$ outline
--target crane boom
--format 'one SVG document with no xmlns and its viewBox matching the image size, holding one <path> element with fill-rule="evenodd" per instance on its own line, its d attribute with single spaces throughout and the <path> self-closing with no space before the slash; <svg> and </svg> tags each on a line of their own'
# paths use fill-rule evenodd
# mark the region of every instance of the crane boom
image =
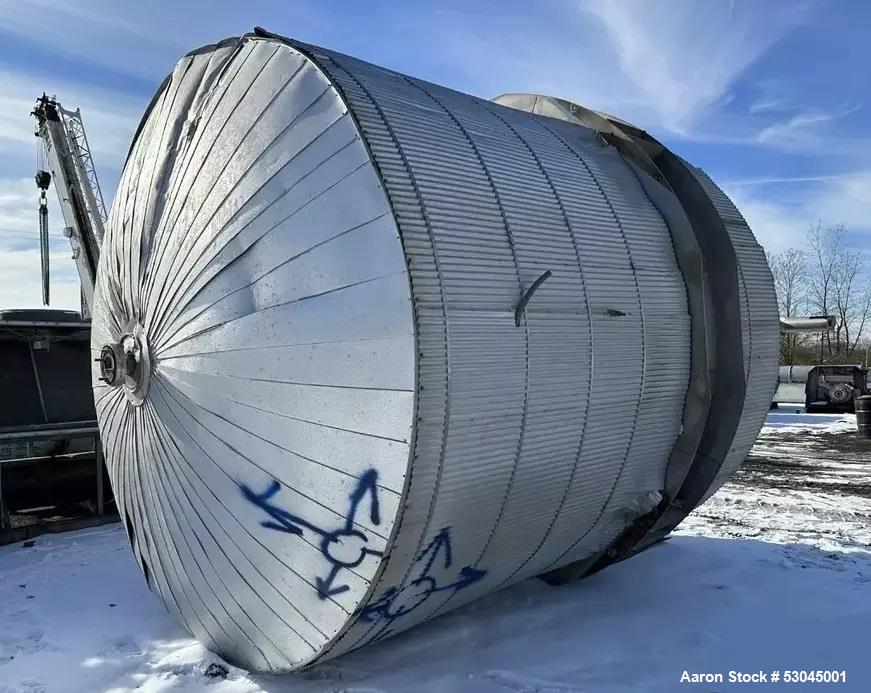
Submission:
<svg viewBox="0 0 871 693">
<path fill-rule="evenodd" d="M 43 142 L 50 171 L 50 178 L 41 171 L 36 172 L 37 185 L 43 190 L 53 178 L 65 224 L 64 235 L 69 238 L 81 283 L 83 300 L 82 306 L 83 318 L 91 312 L 97 270 L 107 214 L 79 109 L 73 111 L 63 108 L 59 101 L 44 94 L 37 101 L 32 113 L 37 122 L 35 133 Z M 44 281 L 47 276 L 47 257 L 43 264 Z M 47 289 L 44 289 L 44 300 L 47 304 Z"/>
</svg>

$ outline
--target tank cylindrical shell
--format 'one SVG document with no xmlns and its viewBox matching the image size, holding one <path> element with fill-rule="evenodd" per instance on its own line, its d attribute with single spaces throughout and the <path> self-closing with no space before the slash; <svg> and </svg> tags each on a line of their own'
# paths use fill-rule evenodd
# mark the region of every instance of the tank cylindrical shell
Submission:
<svg viewBox="0 0 871 693">
<path fill-rule="evenodd" d="M 94 364 L 95 399 L 118 508 L 149 586 L 194 636 L 229 660 L 260 671 L 291 670 L 379 640 L 516 581 L 597 557 L 640 519 L 670 504 L 669 464 L 685 428 L 688 387 L 708 371 L 691 352 L 691 333 L 706 324 L 691 317 L 688 286 L 665 215 L 649 194 L 643 174 L 592 128 L 475 98 L 326 50 L 259 33 L 207 47 L 183 58 L 155 96 L 133 142 L 112 209 L 100 263 L 92 345 L 95 358 L 106 344 L 130 344 L 137 375 L 112 388 Z M 749 417 L 716 485 L 743 459 L 766 411 L 777 377 L 777 312 L 764 258 L 748 230 L 737 243 L 766 267 L 752 275 L 763 301 L 741 303 Z"/>
</svg>

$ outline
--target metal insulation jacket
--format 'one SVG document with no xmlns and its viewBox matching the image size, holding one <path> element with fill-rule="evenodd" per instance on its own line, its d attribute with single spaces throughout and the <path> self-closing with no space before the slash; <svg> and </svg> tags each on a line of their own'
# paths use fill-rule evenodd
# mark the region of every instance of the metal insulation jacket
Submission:
<svg viewBox="0 0 871 693">
<path fill-rule="evenodd" d="M 92 336 L 95 399 L 115 497 L 133 548 L 150 587 L 192 634 L 228 660 L 258 671 L 289 671 L 385 638 L 519 580 L 539 575 L 583 574 L 632 553 L 668 531 L 739 465 L 761 424 L 777 379 L 778 318 L 765 256 L 735 208 L 707 177 L 674 157 L 666 163 L 639 131 L 620 135 L 647 158 L 612 143 L 618 120 L 601 130 L 564 118 L 486 101 L 335 53 L 258 31 L 189 53 L 161 86 L 136 133 L 114 200 L 100 262 Z M 732 358 L 740 372 L 722 392 L 726 415 L 715 417 L 717 359 Z M 730 251 L 713 263 L 704 246 L 714 237 Z M 684 187 L 700 211 L 685 214 Z"/>
</svg>

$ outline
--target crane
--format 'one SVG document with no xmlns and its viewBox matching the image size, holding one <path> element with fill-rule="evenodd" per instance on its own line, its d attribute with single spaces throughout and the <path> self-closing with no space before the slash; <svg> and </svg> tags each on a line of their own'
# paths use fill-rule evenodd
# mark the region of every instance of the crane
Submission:
<svg viewBox="0 0 871 693">
<path fill-rule="evenodd" d="M 34 178 L 40 192 L 39 211 L 43 298 L 43 304 L 49 305 L 48 215 L 46 192 L 53 180 L 65 225 L 63 232 L 70 242 L 82 288 L 82 318 L 88 318 L 91 312 L 97 270 L 107 214 L 79 108 L 74 111 L 64 108 L 57 99 L 43 94 L 37 101 L 31 114 L 36 120 L 35 135 L 41 139 L 46 161 L 47 171 L 41 165 Z"/>
</svg>

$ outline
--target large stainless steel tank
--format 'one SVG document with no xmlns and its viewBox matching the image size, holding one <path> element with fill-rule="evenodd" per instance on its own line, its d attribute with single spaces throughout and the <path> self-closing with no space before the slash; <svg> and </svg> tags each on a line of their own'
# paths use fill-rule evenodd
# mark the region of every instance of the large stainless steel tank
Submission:
<svg viewBox="0 0 871 693">
<path fill-rule="evenodd" d="M 148 584 L 195 636 L 231 661 L 265 672 L 294 669 L 388 636 L 518 580 L 544 574 L 553 581 L 572 580 L 660 539 L 740 464 L 761 424 L 777 380 L 778 316 L 765 256 L 737 211 L 708 178 L 629 125 L 544 97 L 502 97 L 515 108 L 463 94 L 336 53 L 258 31 L 184 56 L 156 94 L 135 137 L 114 202 L 100 265 L 93 328 L 95 398 L 119 508 Z"/>
</svg>

